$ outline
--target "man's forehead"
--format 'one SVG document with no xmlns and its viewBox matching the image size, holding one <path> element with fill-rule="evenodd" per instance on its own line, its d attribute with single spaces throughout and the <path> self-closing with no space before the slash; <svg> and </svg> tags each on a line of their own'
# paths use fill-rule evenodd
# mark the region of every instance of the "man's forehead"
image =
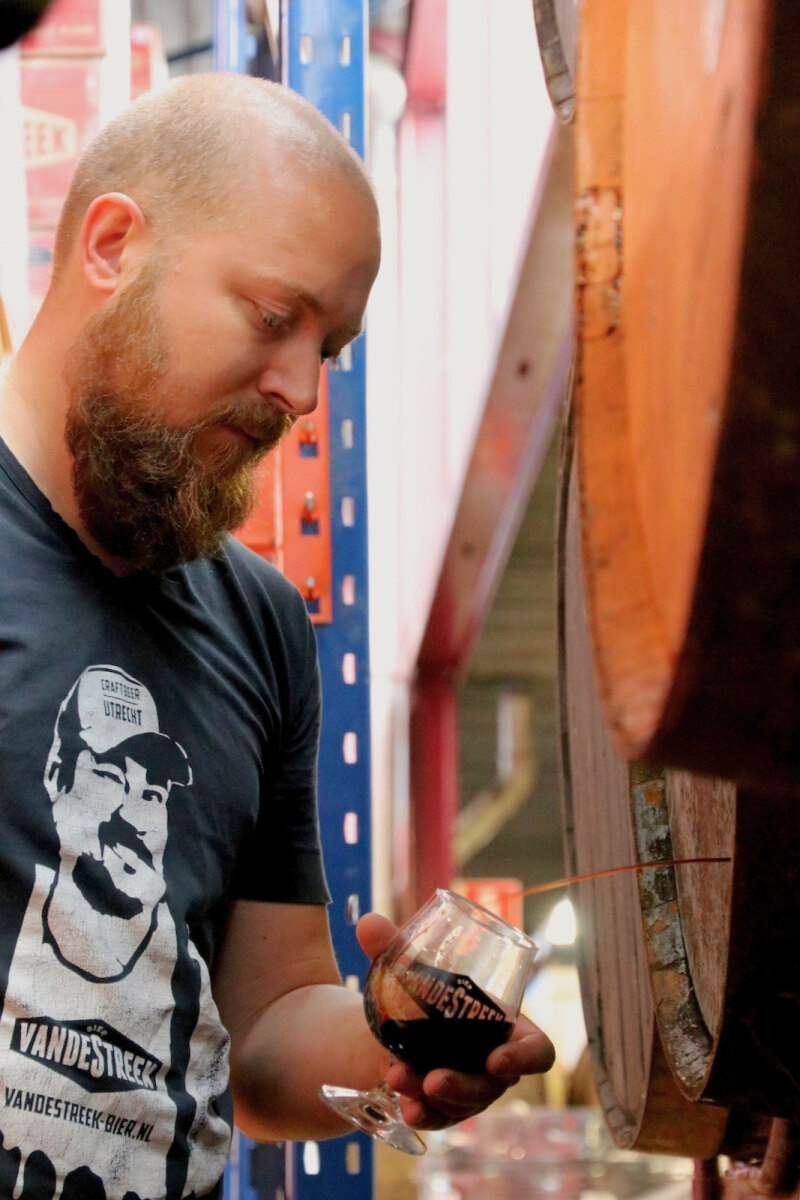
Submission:
<svg viewBox="0 0 800 1200">
<path fill-rule="evenodd" d="M 152 764 L 145 764 L 125 753 L 124 748 L 113 747 L 108 750 L 96 753 L 88 751 L 95 769 L 101 771 L 105 768 L 112 767 L 120 771 L 127 780 L 137 786 L 145 785 L 163 790 L 169 795 L 172 782 L 165 772 Z"/>
<path fill-rule="evenodd" d="M 328 227 L 332 224 L 338 229 L 340 237 L 347 237 L 357 225 L 366 245 L 379 246 L 379 214 L 376 200 L 366 176 L 361 175 L 358 167 L 336 161 L 313 162 L 277 152 L 260 154 L 256 162 L 243 174 L 235 191 L 240 213 L 249 210 L 249 222 L 263 218 L 263 228 L 268 231 L 274 227 L 275 218 L 282 216 L 315 226 Z"/>
<path fill-rule="evenodd" d="M 125 742 L 118 745 L 95 751 L 90 748 L 88 750 L 94 764 L 99 767 L 106 765 L 115 766 L 127 774 L 132 773 L 131 768 L 137 769 L 147 775 L 148 773 L 148 764 L 135 757 Z"/>
<path fill-rule="evenodd" d="M 93 762 L 101 769 L 104 763 L 114 766 L 127 776 L 136 773 L 131 771 L 131 764 L 139 768 L 150 785 L 165 787 L 168 791 L 172 784 L 186 786 L 191 783 L 191 771 L 185 753 L 178 744 L 162 735 L 143 734 L 130 738 L 104 750 L 90 750 Z"/>
</svg>

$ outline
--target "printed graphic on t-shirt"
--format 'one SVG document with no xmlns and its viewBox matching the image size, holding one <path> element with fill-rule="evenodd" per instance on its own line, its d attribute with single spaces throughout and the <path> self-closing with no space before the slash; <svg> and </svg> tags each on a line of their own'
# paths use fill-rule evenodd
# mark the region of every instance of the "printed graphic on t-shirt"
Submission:
<svg viewBox="0 0 800 1200">
<path fill-rule="evenodd" d="M 169 798 L 173 789 L 192 785 L 191 766 L 183 747 L 160 729 L 155 702 L 148 688 L 116 666 L 94 665 L 84 670 L 60 706 L 44 774 L 59 843 L 58 869 L 39 864 L 11 963 L 0 1026 L 0 1195 L 27 1200 L 177 1200 L 208 1194 L 223 1172 L 230 1130 L 214 1109 L 227 1084 L 227 1039 L 212 998 L 206 964 L 170 910 L 163 864 L 168 837 Z"/>
</svg>

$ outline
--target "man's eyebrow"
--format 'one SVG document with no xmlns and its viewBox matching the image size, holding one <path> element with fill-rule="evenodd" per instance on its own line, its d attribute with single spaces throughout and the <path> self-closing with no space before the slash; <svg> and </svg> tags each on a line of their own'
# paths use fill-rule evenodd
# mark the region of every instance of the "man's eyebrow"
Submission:
<svg viewBox="0 0 800 1200">
<path fill-rule="evenodd" d="M 346 327 L 341 330 L 341 332 L 345 337 L 348 342 L 354 340 L 362 335 L 364 331 L 364 327 L 362 324 L 357 327 Z"/>
<path fill-rule="evenodd" d="M 271 276 L 260 276 L 253 289 L 256 293 L 263 289 L 275 288 L 280 293 L 291 294 L 292 298 L 298 300 L 305 306 L 316 312 L 320 311 L 322 306 L 316 296 L 308 292 L 290 278 Z"/>
<path fill-rule="evenodd" d="M 290 292 L 306 307 L 317 314 L 321 312 L 322 306 L 318 298 L 289 279 L 267 276 L 263 276 L 259 283 L 259 287 L 274 287 L 282 291 Z M 348 342 L 361 336 L 364 331 L 364 325 L 360 324 L 356 326 L 346 326 L 334 332 L 343 334 Z"/>
</svg>

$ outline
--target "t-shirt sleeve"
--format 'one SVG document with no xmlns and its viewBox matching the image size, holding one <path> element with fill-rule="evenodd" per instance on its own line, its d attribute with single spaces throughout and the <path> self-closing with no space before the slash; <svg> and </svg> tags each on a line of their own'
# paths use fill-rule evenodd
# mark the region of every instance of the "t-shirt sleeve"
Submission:
<svg viewBox="0 0 800 1200">
<path fill-rule="evenodd" d="M 256 829 L 244 848 L 234 893 L 237 898 L 288 903 L 327 904 L 330 900 L 324 869 L 317 800 L 317 777 L 321 706 L 321 689 L 316 640 L 303 600 L 296 591 L 289 599 L 287 615 L 282 622 L 282 649 L 285 665 L 280 738 L 265 764 Z"/>
</svg>

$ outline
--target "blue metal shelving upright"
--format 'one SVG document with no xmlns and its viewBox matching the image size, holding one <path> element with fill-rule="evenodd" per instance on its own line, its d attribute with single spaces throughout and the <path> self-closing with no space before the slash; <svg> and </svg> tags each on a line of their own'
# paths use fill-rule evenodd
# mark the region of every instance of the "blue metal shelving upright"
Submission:
<svg viewBox="0 0 800 1200">
<path fill-rule="evenodd" d="M 329 916 L 341 974 L 360 988 L 367 964 L 355 940 L 353 925 L 370 904 L 370 747 L 369 704 L 365 376 L 365 342 L 362 337 L 329 373 L 331 508 L 332 517 L 333 621 L 317 628 L 323 687 L 323 724 L 320 757 L 320 814 L 333 904 Z M 281 11 L 281 44 L 284 82 L 319 108 L 360 154 L 364 155 L 367 10 L 364 0 L 283 0 Z M 372 1145 L 362 1134 L 321 1143 L 311 1153 L 307 1146 L 292 1147 L 292 1200 L 367 1200 L 372 1194 Z"/>
<path fill-rule="evenodd" d="M 213 70 L 221 71 L 244 72 L 246 59 L 246 23 L 245 0 L 214 0 L 212 54 Z"/>
<path fill-rule="evenodd" d="M 330 424 L 330 499 L 333 588 L 332 623 L 316 625 L 323 686 L 323 720 L 320 753 L 320 814 L 329 882 L 333 899 L 329 918 L 341 973 L 350 986 L 361 989 L 367 964 L 356 942 L 353 927 L 360 914 L 369 908 L 371 895 L 370 760 L 368 626 L 365 338 L 361 338 L 345 353 L 328 377 Z M 366 0 L 281 0 L 281 50 L 283 82 L 317 106 L 362 157 L 365 149 L 365 78 L 368 21 Z M 358 1133 L 332 1141 L 287 1145 L 285 1195 L 290 1200 L 371 1200 L 373 1189 L 373 1156 L 371 1140 Z M 215 0 L 215 65 L 220 69 L 245 70 L 244 0 Z M 239 1137 L 236 1144 L 238 1161 L 231 1164 L 226 1181 L 226 1200 L 276 1200 L 250 1180 L 254 1147 Z"/>
</svg>

